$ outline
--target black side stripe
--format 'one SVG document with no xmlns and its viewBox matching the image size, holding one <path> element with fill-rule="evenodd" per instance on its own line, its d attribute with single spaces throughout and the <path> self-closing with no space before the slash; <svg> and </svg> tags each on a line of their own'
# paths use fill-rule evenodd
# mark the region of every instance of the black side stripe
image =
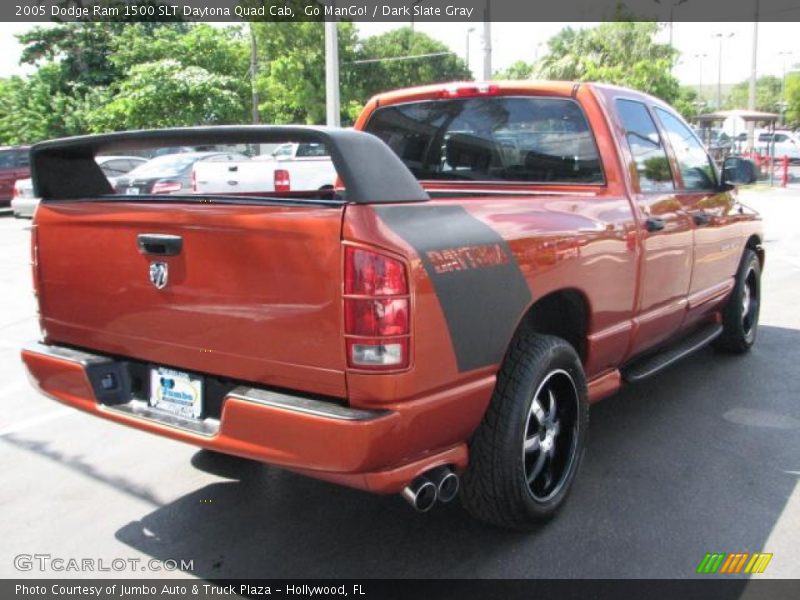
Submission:
<svg viewBox="0 0 800 600">
<path fill-rule="evenodd" d="M 376 206 L 375 210 L 388 227 L 409 243 L 417 252 L 436 292 L 446 320 L 460 372 L 500 362 L 523 310 L 531 303 L 531 292 L 507 244 L 496 231 L 471 215 L 461 206 L 406 205 L 402 206 Z"/>
</svg>

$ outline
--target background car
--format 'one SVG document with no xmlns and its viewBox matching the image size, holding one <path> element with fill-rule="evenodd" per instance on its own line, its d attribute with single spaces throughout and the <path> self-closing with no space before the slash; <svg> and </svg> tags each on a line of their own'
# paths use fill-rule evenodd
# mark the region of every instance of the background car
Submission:
<svg viewBox="0 0 800 600">
<path fill-rule="evenodd" d="M 12 199 L 15 182 L 21 178 L 26 178 L 30 176 L 29 163 L 29 147 L 25 146 L 20 146 L 16 147 L 0 147 L 0 207 L 7 207 Z"/>
<path fill-rule="evenodd" d="M 800 160 L 800 138 L 798 135 L 788 131 L 777 131 L 773 133 L 767 132 L 759 134 L 757 140 L 757 149 L 767 154 L 773 154 L 772 148 L 774 144 L 774 157 L 781 158 L 786 155 L 790 160 L 795 161 Z"/>
<path fill-rule="evenodd" d="M 194 165 L 200 161 L 231 161 L 248 160 L 244 154 L 232 152 L 185 152 L 156 157 L 116 181 L 116 193 L 130 195 L 192 193 L 191 175 Z"/>
<path fill-rule="evenodd" d="M 32 218 L 35 210 L 39 202 L 39 198 L 34 195 L 32 180 L 28 177 L 15 181 L 13 189 L 13 196 L 11 203 L 14 216 L 20 218 Z M 109 155 L 96 157 L 96 161 L 111 184 L 115 186 L 117 178 L 148 162 L 146 158 L 134 156 L 123 156 Z"/>
</svg>

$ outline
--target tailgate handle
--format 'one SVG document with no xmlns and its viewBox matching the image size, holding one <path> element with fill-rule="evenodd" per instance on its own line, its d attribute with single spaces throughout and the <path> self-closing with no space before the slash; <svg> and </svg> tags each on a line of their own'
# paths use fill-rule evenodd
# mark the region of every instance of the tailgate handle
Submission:
<svg viewBox="0 0 800 600">
<path fill-rule="evenodd" d="M 143 254 L 148 254 L 166 256 L 172 256 L 180 254 L 183 242 L 182 237 L 174 235 L 153 233 L 138 234 L 137 239 L 139 251 Z"/>
</svg>

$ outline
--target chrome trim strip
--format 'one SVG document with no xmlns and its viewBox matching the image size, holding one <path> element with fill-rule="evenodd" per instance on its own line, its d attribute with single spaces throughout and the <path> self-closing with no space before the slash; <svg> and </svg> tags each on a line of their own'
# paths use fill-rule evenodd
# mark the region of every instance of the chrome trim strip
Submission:
<svg viewBox="0 0 800 600">
<path fill-rule="evenodd" d="M 218 433 L 220 426 L 219 420 L 211 418 L 200 420 L 187 419 L 152 407 L 145 401 L 140 399 L 134 399 L 126 403 L 114 405 L 106 405 L 98 402 L 98 408 L 102 411 L 117 413 L 156 423 L 160 425 L 209 437 L 213 437 Z"/>
<path fill-rule="evenodd" d="M 23 346 L 22 350 L 51 358 L 75 363 L 85 367 L 96 364 L 110 363 L 115 361 L 110 358 L 62 346 L 49 345 L 39 342 L 33 342 Z"/>
<path fill-rule="evenodd" d="M 350 408 L 327 402 L 255 388 L 243 386 L 239 386 L 227 394 L 226 398 L 231 398 L 288 411 L 297 412 L 330 419 L 349 421 L 369 421 L 390 415 L 392 411 L 382 410 L 367 410 Z"/>
<path fill-rule="evenodd" d="M 455 194 L 462 193 L 474 195 L 487 196 L 503 195 L 512 196 L 561 196 L 565 195 L 583 197 L 596 197 L 600 194 L 596 192 L 573 191 L 567 192 L 563 190 L 492 190 L 475 188 L 425 187 L 425 190 L 430 194 Z M 474 182 L 478 185 L 491 185 L 491 182 Z M 428 183 L 426 180 L 421 183 Z"/>
</svg>

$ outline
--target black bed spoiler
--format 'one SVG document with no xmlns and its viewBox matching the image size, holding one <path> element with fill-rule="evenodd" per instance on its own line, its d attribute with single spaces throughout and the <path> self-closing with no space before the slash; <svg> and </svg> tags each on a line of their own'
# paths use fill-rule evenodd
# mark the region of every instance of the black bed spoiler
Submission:
<svg viewBox="0 0 800 600">
<path fill-rule="evenodd" d="M 290 142 L 323 144 L 327 147 L 336 171 L 344 184 L 346 201 L 357 203 L 384 203 L 418 201 L 427 201 L 429 197 L 417 180 L 395 153 L 379 137 L 358 130 L 311 126 L 253 126 L 216 126 L 129 131 L 98 135 L 81 136 L 42 142 L 31 147 L 31 173 L 35 194 L 45 199 L 62 200 L 95 197 L 114 193 L 94 159 L 100 153 L 110 154 L 161 146 L 280 143 Z"/>
</svg>

